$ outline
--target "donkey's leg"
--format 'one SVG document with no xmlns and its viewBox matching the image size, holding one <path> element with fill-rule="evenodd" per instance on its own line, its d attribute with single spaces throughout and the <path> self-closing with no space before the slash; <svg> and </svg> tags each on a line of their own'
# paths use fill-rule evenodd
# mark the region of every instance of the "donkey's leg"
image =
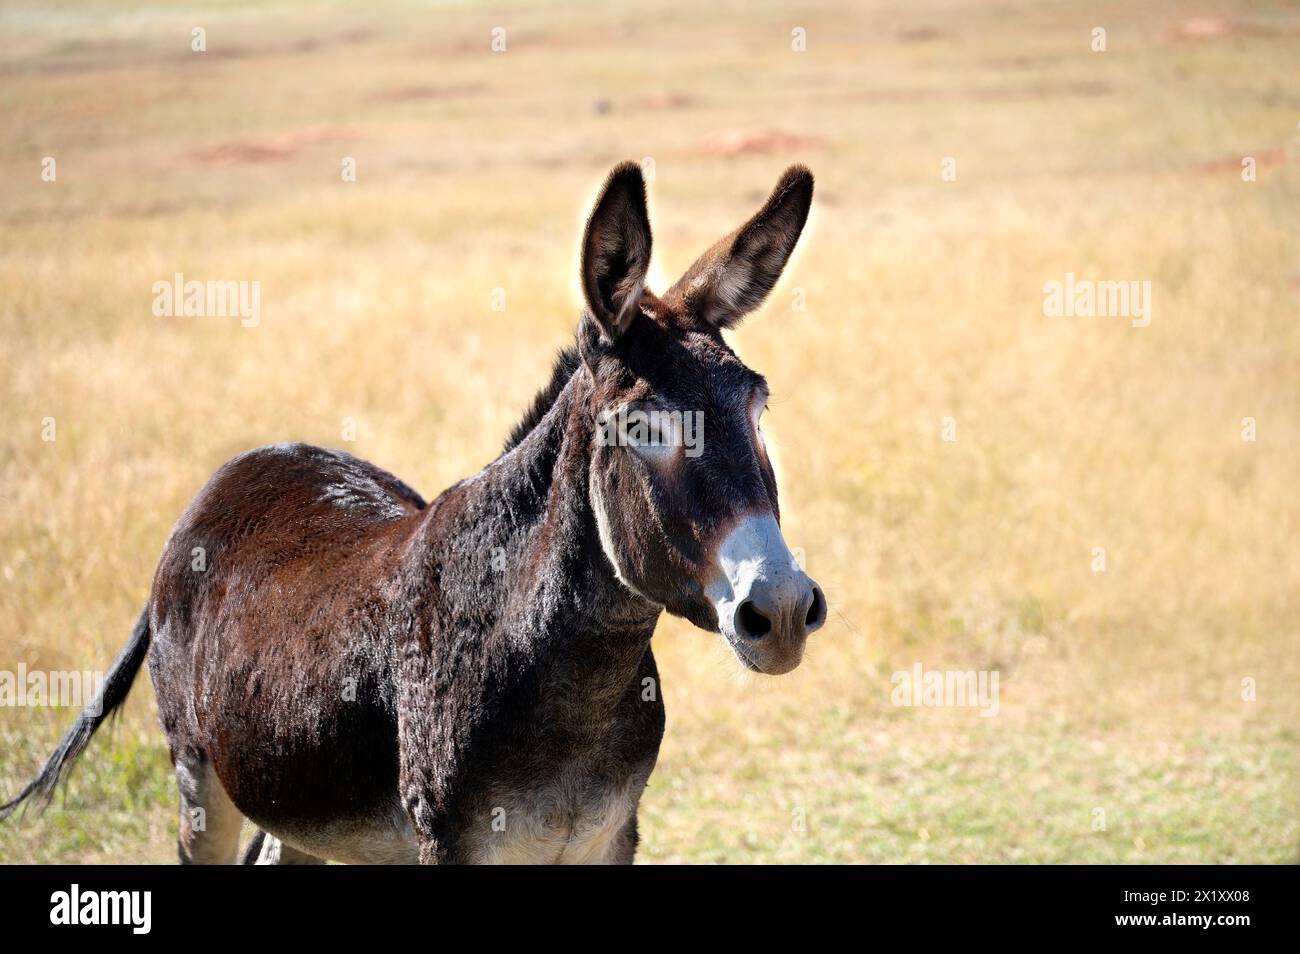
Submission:
<svg viewBox="0 0 1300 954">
<path fill-rule="evenodd" d="M 242 864 L 264 865 L 322 865 L 326 863 L 324 859 L 309 854 L 284 843 L 274 836 L 259 830 L 246 849 L 243 858 Z"/>
<path fill-rule="evenodd" d="M 237 858 L 242 816 L 222 787 L 205 757 L 176 759 L 176 773 L 180 796 L 180 827 L 178 841 L 178 854 L 182 864 L 234 864 Z"/>
<path fill-rule="evenodd" d="M 629 865 L 634 864 L 634 859 L 639 840 L 637 812 L 634 810 L 623 829 L 615 839 L 606 859 L 606 864 Z"/>
</svg>

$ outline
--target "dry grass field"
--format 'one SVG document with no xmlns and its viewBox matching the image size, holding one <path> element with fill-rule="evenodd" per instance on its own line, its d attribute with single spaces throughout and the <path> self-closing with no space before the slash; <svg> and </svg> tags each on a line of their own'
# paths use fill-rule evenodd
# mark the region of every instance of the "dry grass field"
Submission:
<svg viewBox="0 0 1300 954">
<path fill-rule="evenodd" d="M 618 159 L 649 159 L 659 287 L 757 207 L 788 163 L 805 161 L 818 177 L 813 217 L 795 261 L 763 310 L 730 336 L 743 358 L 770 378 L 787 538 L 828 593 L 833 613 L 798 672 L 775 680 L 742 675 L 721 640 L 666 617 L 655 637 L 670 725 L 641 813 L 641 862 L 1294 862 L 1300 849 L 1300 240 L 1300 8 L 1295 3 L 1027 2 L 661 4 L 651 1 L 562 12 L 545 3 L 236 3 L 139 9 L 111 3 L 0 4 L 0 596 L 0 670 L 104 669 L 127 638 L 170 526 L 216 466 L 253 445 L 297 439 L 345 449 L 397 473 L 428 497 L 491 460 L 576 325 L 578 233 L 595 187 Z M 175 788 L 146 677 L 111 734 L 98 737 L 51 812 L 0 825 L 0 860 L 14 862 L 174 861 Z M 152 284 L 180 272 L 187 278 L 260 281 L 262 319 L 154 317 Z M 1151 281 L 1152 321 L 1045 315 L 1043 284 L 1065 277 Z M 999 711 L 894 706 L 891 674 L 913 667 L 1000 673 Z M 33 773 L 73 716 L 67 708 L 0 708 L 0 794 L 9 796 Z M 506 51 L 491 51 L 493 27 L 505 27 Z M 1243 181 L 1241 158 L 1255 157 L 1256 181 Z M 206 52 L 191 51 L 193 28 L 206 30 Z"/>
</svg>

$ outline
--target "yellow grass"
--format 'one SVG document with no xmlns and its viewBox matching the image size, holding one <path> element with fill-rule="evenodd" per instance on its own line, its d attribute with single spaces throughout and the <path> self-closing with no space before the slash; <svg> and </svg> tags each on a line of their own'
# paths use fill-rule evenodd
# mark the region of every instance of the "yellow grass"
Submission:
<svg viewBox="0 0 1300 954">
<path fill-rule="evenodd" d="M 1300 231 L 1299 12 L 1281 2 L 1225 5 L 1226 35 L 1177 40 L 1188 5 L 946 1 L 929 5 L 636 4 L 563 14 L 540 4 L 305 5 L 281 3 L 127 12 L 110 3 L 0 8 L 0 183 L 0 670 L 103 668 L 126 638 L 169 527 L 207 476 L 234 453 L 274 440 L 303 439 L 368 457 L 430 496 L 491 460 L 576 323 L 576 240 L 591 192 L 616 160 L 652 158 L 656 270 L 667 281 L 759 204 L 785 164 L 804 160 L 818 176 L 814 216 L 796 259 L 767 306 L 732 337 L 740 353 L 773 383 L 767 427 L 779 445 L 786 533 L 829 594 L 833 612 L 800 671 L 775 681 L 741 676 L 718 639 L 666 618 L 655 639 L 669 714 L 668 737 L 641 811 L 642 861 L 1276 862 L 1296 859 L 1300 679 L 1298 520 Z M 0 827 L 0 861 L 170 861 L 175 807 L 151 690 L 143 678 L 115 734 L 95 740 L 59 812 Z M 927 668 L 1000 672 L 1000 713 L 891 705 L 891 674 L 920 662 Z M 1065 276 L 1152 282 L 1153 322 L 1045 316 L 1042 285 Z M 261 281 L 263 320 L 153 317 L 153 282 L 186 278 Z M 11 794 L 34 770 L 71 717 L 69 710 L 0 709 L 0 793 Z M 789 146 L 728 157 L 707 146 L 721 129 L 796 136 Z M 1241 157 L 1260 156 L 1257 182 L 1242 181 Z M 191 28 L 207 29 L 207 53 L 190 52 Z M 1107 52 L 1089 49 L 1092 27 L 1107 27 Z M 489 51 L 495 26 L 506 27 L 507 52 Z M 41 182 L 43 157 L 57 160 L 57 182 Z M 356 158 L 357 182 L 341 181 L 342 158 Z M 793 28 L 807 29 L 807 52 L 791 51 Z"/>
</svg>

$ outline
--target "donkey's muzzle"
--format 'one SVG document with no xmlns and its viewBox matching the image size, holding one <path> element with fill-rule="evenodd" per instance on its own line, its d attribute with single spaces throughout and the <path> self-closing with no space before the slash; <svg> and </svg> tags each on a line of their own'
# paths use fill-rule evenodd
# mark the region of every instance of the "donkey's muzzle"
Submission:
<svg viewBox="0 0 1300 954">
<path fill-rule="evenodd" d="M 805 578 L 806 586 L 792 598 L 786 598 L 786 594 L 776 594 L 766 587 L 761 586 L 736 607 L 733 619 L 733 627 L 737 635 L 749 639 L 761 639 L 774 635 L 778 638 L 804 638 L 821 627 L 825 620 L 826 608 L 824 596 L 818 586 Z"/>
<path fill-rule="evenodd" d="M 719 629 L 743 663 L 754 670 L 774 675 L 792 671 L 802 660 L 806 637 L 824 624 L 828 608 L 824 594 L 791 555 L 772 515 L 746 517 L 730 532 L 718 549 L 718 567 L 721 577 L 710 590 L 718 616 Z"/>
</svg>

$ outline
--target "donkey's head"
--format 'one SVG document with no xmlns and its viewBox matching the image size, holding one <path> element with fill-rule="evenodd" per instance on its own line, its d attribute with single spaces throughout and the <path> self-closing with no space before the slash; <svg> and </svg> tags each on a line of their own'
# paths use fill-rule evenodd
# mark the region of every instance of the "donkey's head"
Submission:
<svg viewBox="0 0 1300 954">
<path fill-rule="evenodd" d="M 603 549 L 623 584 L 704 629 L 721 632 L 747 668 L 770 674 L 789 672 L 802 660 L 806 636 L 823 625 L 828 607 L 821 591 L 794 560 L 780 532 L 776 481 L 760 426 L 769 391 L 763 377 L 743 364 L 720 334 L 760 304 L 778 280 L 806 222 L 813 191 L 813 176 L 800 165 L 787 170 L 761 211 L 707 252 L 660 298 L 644 287 L 652 244 L 643 178 L 637 165 L 627 163 L 612 170 L 586 226 L 580 275 L 587 308 L 579 338 L 579 354 L 593 381 L 589 411 L 595 424 L 589 490 Z"/>
</svg>

